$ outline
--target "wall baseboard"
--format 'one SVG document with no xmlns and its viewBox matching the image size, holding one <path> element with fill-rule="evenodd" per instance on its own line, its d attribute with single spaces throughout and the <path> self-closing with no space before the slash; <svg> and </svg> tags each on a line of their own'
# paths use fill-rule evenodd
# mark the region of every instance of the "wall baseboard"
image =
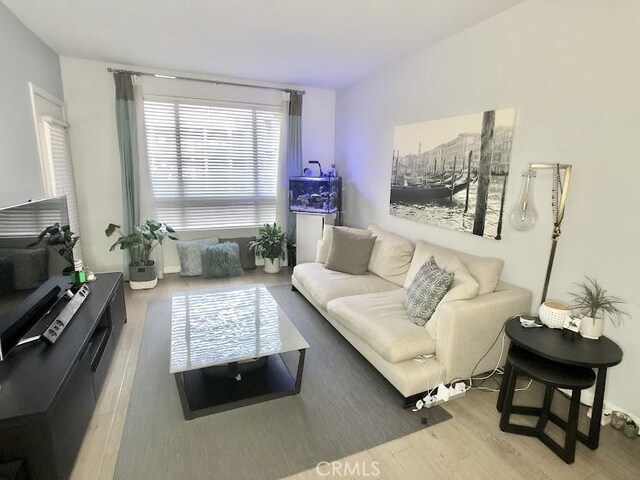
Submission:
<svg viewBox="0 0 640 480">
<path fill-rule="evenodd" d="M 163 270 L 163 271 L 165 274 L 169 274 L 180 273 L 181 269 L 180 266 L 165 266 Z"/>
<path fill-rule="evenodd" d="M 633 420 L 636 424 L 640 425 L 640 418 L 634 415 L 629 413 L 624 409 L 616 405 L 609 402 L 605 399 L 603 407 L 604 410 L 615 411 L 619 411 L 624 413 Z M 583 390 L 581 396 L 581 403 L 585 405 L 590 407 L 593 405 L 594 395 L 593 391 L 587 390 Z M 559 389 L 566 395 L 571 398 L 571 391 L 564 389 Z"/>
</svg>

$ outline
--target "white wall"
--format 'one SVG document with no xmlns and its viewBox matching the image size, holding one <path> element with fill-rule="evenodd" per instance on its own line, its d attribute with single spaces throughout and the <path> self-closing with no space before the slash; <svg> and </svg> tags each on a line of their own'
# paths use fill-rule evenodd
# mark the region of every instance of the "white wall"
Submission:
<svg viewBox="0 0 640 480">
<path fill-rule="evenodd" d="M 336 159 L 346 179 L 347 191 L 345 201 L 347 224 L 362 226 L 373 222 L 413 239 L 422 238 L 472 253 L 502 257 L 507 261 L 502 279 L 532 289 L 536 305 L 541 291 L 551 241 L 550 174 L 538 174 L 536 203 L 541 217 L 533 232 L 519 233 L 506 224 L 502 242 L 392 217 L 388 214 L 393 126 L 504 107 L 517 107 L 512 157 L 512 172 L 521 172 L 529 162 L 552 162 L 573 163 L 575 169 L 548 297 L 569 300 L 567 291 L 586 274 L 595 278 L 611 292 L 628 300 L 632 319 L 618 329 L 607 327 L 606 334 L 622 345 L 625 357 L 621 365 L 610 370 L 607 397 L 610 402 L 640 417 L 640 301 L 640 272 L 638 189 L 640 174 L 640 54 L 640 2 L 621 0 L 530 0 L 440 43 L 398 61 L 381 72 L 336 94 Z M 509 176 L 506 205 L 510 208 L 516 200 L 520 184 L 519 174 Z"/>
<path fill-rule="evenodd" d="M 43 198 L 44 190 L 35 127 L 28 83 L 31 82 L 62 100 L 63 92 L 59 61 L 58 56 L 10 12 L 4 4 L 0 3 L 0 57 L 1 61 L 0 74 L 0 206 L 25 202 L 30 198 Z"/>
<path fill-rule="evenodd" d="M 108 65 L 137 70 L 144 69 L 62 56 L 61 63 L 68 122 L 70 126 L 70 137 L 76 180 L 76 187 L 80 214 L 85 262 L 96 271 L 122 270 L 121 255 L 107 251 L 113 242 L 104 236 L 104 229 L 109 222 L 118 223 L 122 222 L 121 177 L 115 115 L 115 99 L 113 76 L 107 70 Z M 335 91 L 307 87 L 303 103 L 303 155 L 305 160 L 319 160 L 326 164 L 333 162 L 334 146 Z M 165 95 L 173 90 L 171 81 L 145 77 L 145 92 Z M 226 237 L 241 235 L 246 236 L 254 232 L 253 231 L 178 232 L 182 238 L 193 238 L 211 235 Z M 193 97 L 213 98 L 222 87 L 190 82 Z M 164 250 L 165 271 L 179 271 L 179 265 L 175 247 L 169 242 Z M 261 91 L 242 89 L 245 95 L 254 95 Z M 173 91 L 173 95 L 185 93 Z"/>
</svg>

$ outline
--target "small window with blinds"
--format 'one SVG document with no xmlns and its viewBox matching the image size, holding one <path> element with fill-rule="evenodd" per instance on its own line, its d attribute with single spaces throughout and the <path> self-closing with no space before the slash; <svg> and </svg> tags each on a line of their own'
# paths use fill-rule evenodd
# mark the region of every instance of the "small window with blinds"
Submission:
<svg viewBox="0 0 640 480">
<path fill-rule="evenodd" d="M 69 143 L 68 127 L 65 123 L 48 116 L 43 116 L 45 141 L 48 157 L 47 163 L 49 190 L 54 196 L 66 196 L 70 230 L 80 237 L 79 217 L 75 189 L 74 176 Z M 73 250 L 77 259 L 82 257 L 81 245 L 79 241 Z"/>
<path fill-rule="evenodd" d="M 229 104 L 161 98 L 144 100 L 144 114 L 150 175 L 159 220 L 181 230 L 212 229 L 255 227 L 275 220 L 276 206 L 277 174 L 281 121 L 281 110 L 273 106 L 241 104 Z"/>
</svg>

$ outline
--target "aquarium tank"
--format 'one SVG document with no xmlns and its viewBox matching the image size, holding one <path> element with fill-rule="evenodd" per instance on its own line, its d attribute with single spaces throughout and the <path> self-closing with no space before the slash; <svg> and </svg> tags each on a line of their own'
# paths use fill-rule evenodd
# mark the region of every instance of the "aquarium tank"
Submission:
<svg viewBox="0 0 640 480">
<path fill-rule="evenodd" d="M 341 177 L 289 177 L 289 210 L 295 212 L 325 214 L 335 213 L 341 211 L 341 198 L 342 182 Z"/>
</svg>

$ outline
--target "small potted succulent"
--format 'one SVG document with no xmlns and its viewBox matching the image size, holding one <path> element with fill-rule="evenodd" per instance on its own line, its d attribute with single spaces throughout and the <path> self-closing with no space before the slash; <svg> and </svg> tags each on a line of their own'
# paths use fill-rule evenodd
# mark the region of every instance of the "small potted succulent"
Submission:
<svg viewBox="0 0 640 480">
<path fill-rule="evenodd" d="M 614 326 L 618 326 L 628 314 L 621 306 L 626 303 L 618 297 L 609 295 L 607 291 L 595 280 L 585 276 L 585 281 L 576 284 L 578 291 L 570 293 L 573 298 L 572 308 L 583 315 L 580 327 L 580 333 L 584 338 L 593 339 L 597 339 L 601 337 L 603 333 L 605 316 L 609 318 Z"/>
<path fill-rule="evenodd" d="M 155 247 L 163 242 L 164 238 L 178 240 L 174 229 L 164 223 L 153 220 L 147 220 L 144 224 L 136 225 L 133 232 L 125 235 L 118 224 L 109 224 L 104 234 L 108 237 L 117 232 L 120 238 L 110 247 L 110 252 L 118 247 L 122 250 L 128 250 L 130 256 L 129 273 L 129 281 L 131 289 L 147 289 L 154 288 L 157 284 L 157 273 L 155 263 L 150 257 L 151 253 Z"/>
<path fill-rule="evenodd" d="M 35 242 L 29 245 L 30 248 L 36 246 L 46 239 L 46 244 L 57 252 L 69 265 L 65 267 L 62 273 L 68 276 L 74 269 L 74 248 L 80 236 L 75 235 L 70 229 L 69 225 L 62 225 L 55 223 L 47 227 L 39 234 Z"/>
<path fill-rule="evenodd" d="M 281 260 L 285 260 L 286 238 L 285 232 L 274 222 L 274 225 L 266 224 L 259 229 L 258 235 L 255 241 L 250 242 L 249 248 L 255 250 L 256 254 L 264 259 L 264 269 L 265 273 L 278 273 L 281 269 Z"/>
</svg>

